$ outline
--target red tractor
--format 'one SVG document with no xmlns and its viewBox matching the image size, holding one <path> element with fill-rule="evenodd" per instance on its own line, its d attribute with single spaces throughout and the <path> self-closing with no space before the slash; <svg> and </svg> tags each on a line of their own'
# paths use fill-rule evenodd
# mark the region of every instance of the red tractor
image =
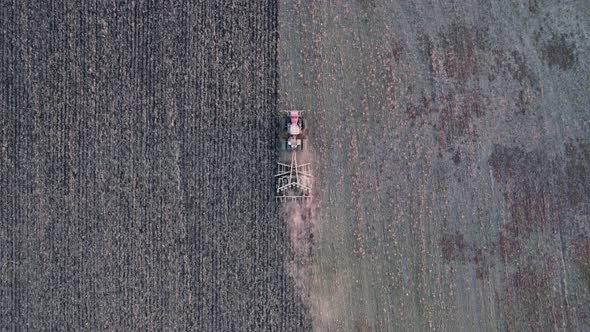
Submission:
<svg viewBox="0 0 590 332">
<path fill-rule="evenodd" d="M 305 121 L 302 115 L 302 111 L 283 111 L 287 114 L 281 117 L 282 129 L 281 140 L 280 142 L 282 150 L 293 151 L 303 151 L 303 141 L 306 137 L 305 125 Z"/>
<path fill-rule="evenodd" d="M 275 177 L 277 182 L 276 199 L 280 201 L 297 200 L 309 200 L 312 196 L 312 169 L 308 159 L 305 153 L 300 153 L 303 149 L 303 142 L 307 137 L 305 121 L 302 115 L 302 111 L 284 111 L 281 121 L 280 147 L 281 153 L 279 154 L 278 171 Z M 303 163 L 298 163 L 298 156 L 302 159 Z"/>
</svg>

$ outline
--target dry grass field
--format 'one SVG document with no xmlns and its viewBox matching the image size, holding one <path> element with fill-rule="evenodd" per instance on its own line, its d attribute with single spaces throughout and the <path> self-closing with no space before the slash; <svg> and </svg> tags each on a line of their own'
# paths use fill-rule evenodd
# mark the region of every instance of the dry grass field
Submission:
<svg viewBox="0 0 590 332">
<path fill-rule="evenodd" d="M 590 112 L 590 6 L 587 1 L 382 1 L 281 1 L 279 13 L 279 107 L 309 109 L 315 125 L 313 135 L 316 154 L 316 228 L 313 259 L 314 281 L 308 294 L 314 328 L 323 331 L 507 331 L 590 330 Z"/>
</svg>

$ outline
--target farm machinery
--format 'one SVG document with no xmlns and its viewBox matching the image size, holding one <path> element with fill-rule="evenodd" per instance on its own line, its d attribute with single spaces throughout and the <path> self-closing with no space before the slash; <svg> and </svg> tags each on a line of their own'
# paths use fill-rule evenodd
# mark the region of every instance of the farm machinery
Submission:
<svg viewBox="0 0 590 332">
<path fill-rule="evenodd" d="M 303 111 L 298 110 L 282 111 L 280 118 L 281 127 L 279 141 L 279 151 L 278 172 L 275 176 L 277 182 L 276 199 L 280 201 L 299 200 L 307 200 L 312 198 L 312 184 L 311 163 L 305 161 L 307 154 L 304 148 L 304 142 L 307 138 L 307 133 L 306 122 L 303 116 Z M 298 158 L 304 161 L 303 163 L 298 163 Z"/>
</svg>

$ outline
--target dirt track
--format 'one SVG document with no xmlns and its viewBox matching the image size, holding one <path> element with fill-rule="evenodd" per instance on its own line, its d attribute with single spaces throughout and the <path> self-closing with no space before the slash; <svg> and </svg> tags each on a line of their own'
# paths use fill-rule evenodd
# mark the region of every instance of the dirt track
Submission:
<svg viewBox="0 0 590 332">
<path fill-rule="evenodd" d="M 315 264 L 316 282 L 311 297 L 315 329 L 334 331 L 397 331 L 590 330 L 590 168 L 590 61 L 590 7 L 587 2 L 513 1 L 373 1 L 321 2 L 281 1 L 279 19 L 280 107 L 310 109 L 315 126 L 314 145 L 320 158 L 316 161 L 318 224 Z"/>
</svg>

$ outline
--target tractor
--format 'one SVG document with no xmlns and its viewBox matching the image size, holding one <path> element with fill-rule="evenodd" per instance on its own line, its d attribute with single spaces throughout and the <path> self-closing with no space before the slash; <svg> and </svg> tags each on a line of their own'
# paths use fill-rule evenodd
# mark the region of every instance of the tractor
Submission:
<svg viewBox="0 0 590 332">
<path fill-rule="evenodd" d="M 306 137 L 306 125 L 305 120 L 302 115 L 302 111 L 284 111 L 284 115 L 281 116 L 281 131 L 280 148 L 284 151 L 303 151 L 304 145 L 304 140 Z"/>
<path fill-rule="evenodd" d="M 299 200 L 309 200 L 312 196 L 312 184 L 311 163 L 307 162 L 309 157 L 307 153 L 302 153 L 304 148 L 304 141 L 307 137 L 306 123 L 301 111 L 283 111 L 281 118 L 281 131 L 279 139 L 279 144 L 280 150 L 278 166 L 278 172 L 275 176 L 277 182 L 276 199 L 280 201 Z M 305 162 L 298 164 L 298 157 Z"/>
</svg>

